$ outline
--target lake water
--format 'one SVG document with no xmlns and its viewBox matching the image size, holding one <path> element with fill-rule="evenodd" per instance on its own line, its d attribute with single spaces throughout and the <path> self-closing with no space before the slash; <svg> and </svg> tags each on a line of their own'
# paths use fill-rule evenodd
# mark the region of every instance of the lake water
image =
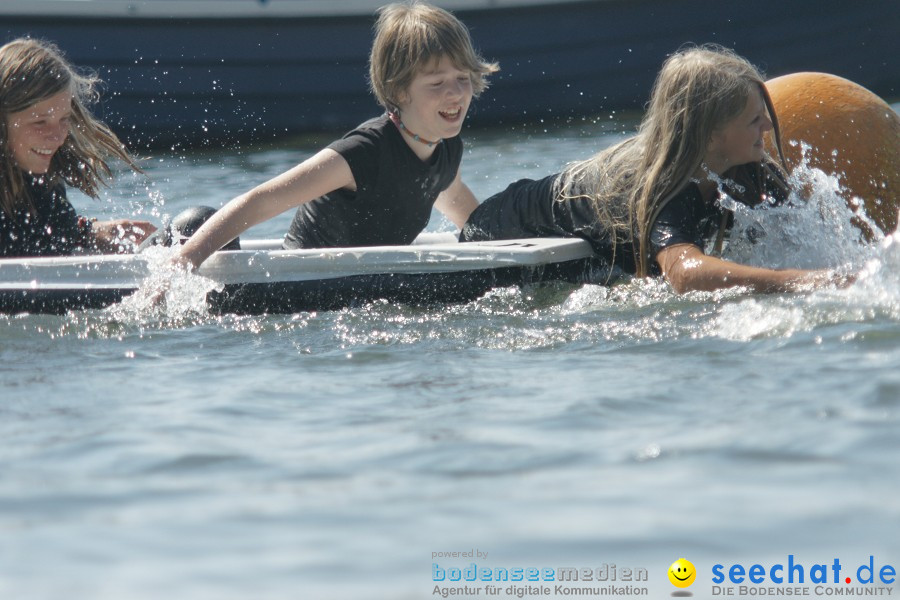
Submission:
<svg viewBox="0 0 900 600">
<path fill-rule="evenodd" d="M 830 592 L 848 590 L 842 578 L 872 560 L 875 570 L 900 563 L 900 244 L 887 240 L 860 247 L 842 204 L 823 182 L 811 207 L 763 216 L 764 248 L 732 248 L 748 261 L 863 269 L 861 279 L 847 290 L 765 296 L 734 292 L 678 296 L 660 282 L 636 282 L 609 289 L 593 285 L 498 289 L 469 304 L 426 308 L 378 303 L 342 311 L 270 316 L 207 316 L 196 303 L 152 315 L 120 308 L 60 316 L 0 315 L 0 598 L 21 600 L 294 599 L 412 599 L 440 597 L 441 588 L 480 587 L 477 597 L 566 597 L 593 585 L 645 588 L 651 597 L 670 597 L 669 565 L 681 556 L 693 562 L 699 574 L 689 591 L 699 598 L 713 597 L 713 566 L 763 564 L 767 580 L 772 564 L 802 563 L 808 580 L 814 564 L 844 566 Z M 83 212 L 98 216 L 148 215 L 155 220 L 197 203 L 216 205 L 307 157 L 320 142 L 296 140 L 274 147 L 146 154 L 147 179 L 123 175 L 100 204 L 72 195 Z M 633 126 L 631 120 L 605 117 L 597 121 L 467 133 L 463 177 L 482 200 L 516 178 L 542 176 L 610 144 Z M 484 581 L 466 582 L 472 562 L 480 569 L 591 569 L 606 582 L 501 582 L 495 595 Z M 291 214 L 252 229 L 245 237 L 281 237 Z M 428 229 L 451 230 L 450 223 L 436 216 Z M 623 581 L 645 568 L 648 581 Z"/>
</svg>

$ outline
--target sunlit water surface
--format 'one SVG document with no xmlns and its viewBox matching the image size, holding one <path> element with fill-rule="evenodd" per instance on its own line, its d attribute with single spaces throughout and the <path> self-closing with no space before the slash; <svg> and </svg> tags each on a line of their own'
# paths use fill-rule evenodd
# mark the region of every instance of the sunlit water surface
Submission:
<svg viewBox="0 0 900 600">
<path fill-rule="evenodd" d="M 0 597 L 28 599 L 432 598 L 432 563 L 447 567 L 647 567 L 651 596 L 669 596 L 666 568 L 683 555 L 700 571 L 693 595 L 708 598 L 712 564 L 785 562 L 789 553 L 809 563 L 900 563 L 900 419 L 900 243 L 888 237 L 864 245 L 827 177 L 807 205 L 739 216 L 738 229 L 764 230 L 762 243 L 730 245 L 732 258 L 777 266 L 828 266 L 862 274 L 850 289 L 768 296 L 734 292 L 677 296 L 662 282 L 635 281 L 615 288 L 564 286 L 498 289 L 469 304 L 426 308 L 378 303 L 342 311 L 253 317 L 209 316 L 203 311 L 203 285 L 188 277 L 182 301 L 155 313 L 130 306 L 58 316 L 0 315 Z M 139 213 L 159 221 L 194 203 L 217 205 L 312 154 L 319 142 L 296 140 L 276 147 L 148 154 L 147 178 L 123 175 L 99 204 L 74 196 L 81 211 L 106 217 Z M 634 123 L 603 120 L 569 125 L 468 132 L 463 177 L 480 199 L 521 177 L 542 177 L 619 139 Z M 292 215 L 287 214 L 253 229 L 244 237 L 281 237 Z M 487 558 L 433 558 L 433 552 L 487 551 Z M 452 230 L 451 224 L 435 214 L 429 230 Z"/>
</svg>

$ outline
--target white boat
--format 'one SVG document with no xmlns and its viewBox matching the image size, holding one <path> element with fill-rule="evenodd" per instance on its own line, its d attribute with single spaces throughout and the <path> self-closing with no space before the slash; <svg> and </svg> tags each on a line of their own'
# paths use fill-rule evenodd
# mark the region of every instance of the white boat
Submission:
<svg viewBox="0 0 900 600">
<path fill-rule="evenodd" d="M 535 239 L 458 243 L 451 233 L 425 233 L 410 246 L 398 246 L 281 250 L 281 240 L 241 240 L 242 251 L 219 251 L 202 264 L 197 273 L 218 283 L 220 287 L 206 296 L 212 313 L 263 314 L 336 309 L 379 299 L 416 304 L 459 302 L 474 299 L 495 287 L 550 280 L 577 279 L 577 274 L 590 267 L 591 245 L 579 239 Z M 0 259 L 0 313 L 64 313 L 70 310 L 97 309 L 111 305 L 134 293 L 151 272 L 150 261 L 144 254 L 128 255 L 97 255 Z"/>
</svg>

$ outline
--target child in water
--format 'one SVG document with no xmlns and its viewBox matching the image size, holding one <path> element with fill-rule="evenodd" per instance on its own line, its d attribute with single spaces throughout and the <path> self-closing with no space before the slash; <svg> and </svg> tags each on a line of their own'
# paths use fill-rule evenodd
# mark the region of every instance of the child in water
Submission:
<svg viewBox="0 0 900 600">
<path fill-rule="evenodd" d="M 102 123 L 93 118 L 85 107 L 96 95 L 97 78 L 78 75 L 54 45 L 30 39 L 18 39 L 0 47 L 0 257 L 18 257 L 68 255 L 78 251 L 94 253 L 113 253 L 131 250 L 157 229 L 151 223 L 144 221 L 118 220 L 99 222 L 78 216 L 66 197 L 66 184 L 78 188 L 88 196 L 97 197 L 98 186 L 112 175 L 104 157 L 112 156 L 120 159 L 136 171 L 140 170 L 115 135 Z"/>
<path fill-rule="evenodd" d="M 210 218 L 179 250 L 178 260 L 198 267 L 207 257 L 248 228 L 294 207 L 299 207 L 284 241 L 284 248 L 303 248 L 410 244 L 426 226 L 434 206 L 460 228 L 478 202 L 461 179 L 459 171 L 463 148 L 460 132 L 471 101 L 487 87 L 486 77 L 499 68 L 483 60 L 474 50 L 467 28 L 449 12 L 422 2 L 404 4 L 391 4 L 381 9 L 370 55 L 370 85 L 386 114 L 366 122 L 295 167 L 232 200 Z"/>
<path fill-rule="evenodd" d="M 734 216 L 720 201 L 724 194 L 751 207 L 766 203 L 777 204 L 787 199 L 788 190 L 783 169 L 766 155 L 763 134 L 773 129 L 780 156 L 781 152 L 777 120 L 760 73 L 747 60 L 720 46 L 685 48 L 666 59 L 653 88 L 649 107 L 635 136 L 544 179 L 519 181 L 483 202 L 471 215 L 460 235 L 461 242 L 534 237 L 580 237 L 591 243 L 601 272 L 610 279 L 616 274 L 663 275 L 678 292 L 745 286 L 755 291 L 787 291 L 846 281 L 831 271 L 756 268 L 717 258 Z"/>
</svg>

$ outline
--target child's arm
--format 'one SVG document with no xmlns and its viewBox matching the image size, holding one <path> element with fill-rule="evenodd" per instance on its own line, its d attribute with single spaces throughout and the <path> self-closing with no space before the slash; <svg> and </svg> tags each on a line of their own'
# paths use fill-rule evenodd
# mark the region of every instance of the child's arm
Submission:
<svg viewBox="0 0 900 600">
<path fill-rule="evenodd" d="M 298 206 L 339 188 L 355 188 L 355 181 L 349 166 L 345 159 L 332 149 L 325 149 L 286 172 L 233 199 L 198 229 L 179 250 L 176 260 L 198 266 L 214 252 L 247 229 L 294 207 Z"/>
<path fill-rule="evenodd" d="M 440 194 L 435 202 L 434 207 L 446 216 L 460 229 L 463 227 L 472 211 L 479 205 L 474 195 L 468 187 L 463 183 L 459 172 L 458 171 L 456 177 L 449 187 Z"/>
<path fill-rule="evenodd" d="M 846 285 L 852 282 L 853 277 L 841 275 L 829 270 L 772 269 L 749 266 L 706 255 L 697 246 L 690 244 L 677 244 L 660 250 L 656 258 L 665 277 L 679 294 L 693 290 L 710 291 L 729 287 L 746 286 L 757 292 L 789 292 L 822 287 L 829 284 Z"/>
</svg>

